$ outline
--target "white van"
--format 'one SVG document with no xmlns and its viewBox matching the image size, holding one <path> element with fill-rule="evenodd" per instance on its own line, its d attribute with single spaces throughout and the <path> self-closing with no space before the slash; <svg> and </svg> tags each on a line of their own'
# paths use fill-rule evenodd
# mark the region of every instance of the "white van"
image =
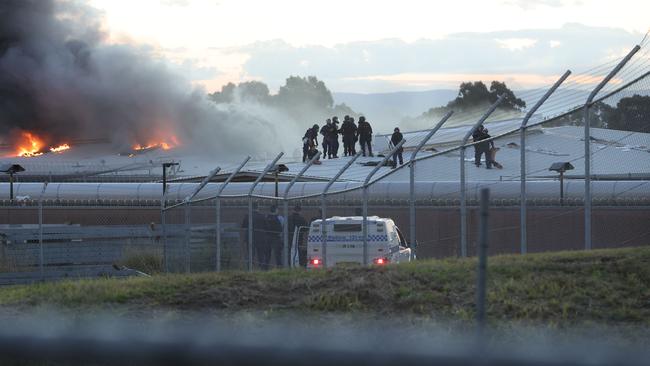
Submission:
<svg viewBox="0 0 650 366">
<path fill-rule="evenodd" d="M 323 257 L 322 219 L 312 221 L 307 240 L 307 269 L 323 268 L 325 262 L 327 267 L 333 267 L 338 265 L 357 264 L 363 264 L 363 216 L 341 217 L 335 216 L 325 220 L 327 237 L 326 242 L 326 258 Z M 368 257 L 366 263 L 377 265 L 385 265 L 391 263 L 409 262 L 411 258 L 411 251 L 402 234 L 392 219 L 369 216 L 367 220 L 368 229 L 367 250 Z"/>
</svg>

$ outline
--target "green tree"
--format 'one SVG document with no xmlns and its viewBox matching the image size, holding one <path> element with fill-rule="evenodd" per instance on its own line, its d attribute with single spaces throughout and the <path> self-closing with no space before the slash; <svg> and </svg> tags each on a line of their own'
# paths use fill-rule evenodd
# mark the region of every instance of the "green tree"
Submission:
<svg viewBox="0 0 650 366">
<path fill-rule="evenodd" d="M 635 95 L 633 96 L 620 99 L 608 122 L 607 127 L 613 129 L 641 132 L 649 132 L 650 128 L 650 96 Z"/>
<path fill-rule="evenodd" d="M 481 106 L 490 103 L 491 99 L 491 95 L 490 92 L 484 83 L 480 81 L 474 82 L 464 82 L 460 84 L 458 95 L 455 99 L 447 104 L 447 109 L 452 109 L 457 111 L 461 111 Z"/>
<path fill-rule="evenodd" d="M 331 109 L 334 103 L 332 95 L 325 85 L 323 81 L 319 81 L 315 76 L 302 77 L 296 76 L 291 76 L 286 79 L 285 85 L 280 88 L 275 98 L 278 105 L 289 108 L 297 107 L 306 108 Z"/>
<path fill-rule="evenodd" d="M 242 101 L 253 102 L 264 104 L 269 104 L 271 97 L 268 86 L 265 83 L 257 81 L 247 81 L 239 84 L 236 91 L 239 95 Z"/>
<path fill-rule="evenodd" d="M 496 102 L 499 96 L 506 96 L 502 102 L 498 107 L 503 110 L 518 111 L 522 111 L 526 107 L 526 103 L 521 99 L 516 97 L 513 91 L 508 88 L 504 82 L 492 81 L 490 88 L 490 103 Z"/>
<path fill-rule="evenodd" d="M 496 101 L 501 94 L 505 96 L 503 102 L 499 105 L 497 110 L 504 112 L 522 112 L 526 105 L 525 101 L 516 97 L 515 93 L 506 86 L 505 82 L 492 81 L 489 88 L 481 81 L 465 82 L 460 84 L 457 97 L 442 107 L 434 107 L 425 112 L 417 118 L 407 118 L 402 121 L 402 125 L 415 129 L 423 127 L 422 122 L 440 118 L 452 109 L 455 112 L 451 122 L 458 121 L 462 121 L 466 117 L 468 113 L 472 113 L 480 109 L 485 109 Z"/>
</svg>

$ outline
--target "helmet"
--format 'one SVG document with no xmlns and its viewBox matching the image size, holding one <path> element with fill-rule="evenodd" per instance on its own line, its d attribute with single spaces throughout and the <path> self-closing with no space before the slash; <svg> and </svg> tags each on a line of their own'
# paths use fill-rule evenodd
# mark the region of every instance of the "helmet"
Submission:
<svg viewBox="0 0 650 366">
<path fill-rule="evenodd" d="M 398 127 L 395 127 L 394 130 L 394 132 L 399 132 L 400 131 Z"/>
<path fill-rule="evenodd" d="M 318 124 L 314 124 L 312 128 L 317 129 L 318 129 Z"/>
<path fill-rule="evenodd" d="M 366 120 L 364 116 L 360 116 L 359 118 L 359 122 L 365 122 L 365 120 Z"/>
</svg>

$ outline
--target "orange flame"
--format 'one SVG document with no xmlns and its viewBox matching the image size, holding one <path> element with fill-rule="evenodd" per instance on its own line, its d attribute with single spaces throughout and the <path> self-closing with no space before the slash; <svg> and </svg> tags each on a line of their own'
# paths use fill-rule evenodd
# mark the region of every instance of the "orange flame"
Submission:
<svg viewBox="0 0 650 366">
<path fill-rule="evenodd" d="M 42 155 L 43 153 L 42 148 L 43 150 L 44 142 L 40 138 L 29 132 L 21 132 L 22 141 L 19 142 L 17 154 L 18 157 L 32 157 Z"/>
<path fill-rule="evenodd" d="M 62 152 L 66 150 L 69 150 L 70 148 L 69 144 L 62 144 L 62 145 L 55 147 L 51 147 L 50 150 L 51 152 L 58 153 Z"/>
<path fill-rule="evenodd" d="M 145 145 L 137 144 L 133 146 L 133 150 L 139 151 L 144 150 L 159 148 L 165 150 L 169 150 L 179 145 L 178 140 L 175 136 L 171 136 L 167 141 L 153 142 L 149 143 Z"/>
</svg>

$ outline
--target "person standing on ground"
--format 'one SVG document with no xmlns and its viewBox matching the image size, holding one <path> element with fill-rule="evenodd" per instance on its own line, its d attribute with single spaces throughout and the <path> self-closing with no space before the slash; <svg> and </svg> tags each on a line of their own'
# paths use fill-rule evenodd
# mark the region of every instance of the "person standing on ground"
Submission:
<svg viewBox="0 0 650 366">
<path fill-rule="evenodd" d="M 269 245 L 268 251 L 267 270 L 272 257 L 274 260 L 274 266 L 281 267 L 283 263 L 282 259 L 283 245 L 283 217 L 279 216 L 277 212 L 277 206 L 273 205 L 270 208 L 269 214 L 266 216 L 267 228 L 266 232 Z"/>
<path fill-rule="evenodd" d="M 253 210 L 252 220 L 253 226 L 253 242 L 251 246 L 253 250 L 252 256 L 254 261 L 257 261 L 258 265 L 263 269 L 268 269 L 268 265 L 270 254 L 270 248 L 267 241 L 266 228 L 266 216 L 259 211 L 258 203 L 253 202 L 252 206 Z M 248 260 L 248 221 L 249 215 L 246 213 L 242 225 L 242 229 L 245 231 L 242 233 L 244 248 L 243 253 L 245 258 L 244 260 L 246 264 Z"/>
<path fill-rule="evenodd" d="M 403 139 L 403 136 L 400 131 L 399 128 L 395 127 L 394 132 L 391 137 L 391 142 L 393 147 L 397 146 Z M 403 147 L 400 147 L 393 155 L 393 167 L 394 169 L 397 165 L 397 161 L 399 160 L 399 164 L 403 166 Z"/>
<path fill-rule="evenodd" d="M 307 221 L 300 215 L 301 209 L 301 205 L 296 205 L 288 219 L 288 225 L 290 241 L 289 244 L 289 253 L 292 253 L 292 247 L 294 240 L 294 235 L 296 228 L 304 227 L 308 226 Z M 302 238 L 299 234 L 296 241 L 296 249 L 298 256 L 300 266 L 306 266 L 307 247 L 302 243 Z M 290 264 L 292 261 L 290 257 Z"/>
<path fill-rule="evenodd" d="M 374 156 L 372 152 L 371 142 L 372 138 L 372 128 L 369 122 L 368 123 L 363 115 L 359 119 L 358 129 L 357 132 L 360 144 L 364 158 L 366 155 L 366 148 L 370 157 Z"/>
</svg>

